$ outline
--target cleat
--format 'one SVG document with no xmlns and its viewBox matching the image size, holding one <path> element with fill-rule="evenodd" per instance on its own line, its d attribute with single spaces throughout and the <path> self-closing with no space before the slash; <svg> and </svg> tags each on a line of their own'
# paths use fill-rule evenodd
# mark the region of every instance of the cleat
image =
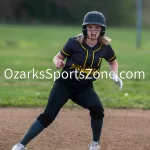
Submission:
<svg viewBox="0 0 150 150">
<path fill-rule="evenodd" d="M 25 148 L 25 146 L 20 143 L 19 143 L 15 145 L 14 145 L 12 149 L 10 150 L 27 150 L 27 148 Z"/>
<path fill-rule="evenodd" d="M 89 150 L 100 150 L 100 146 L 99 142 L 96 142 L 92 141 L 89 145 Z"/>
</svg>

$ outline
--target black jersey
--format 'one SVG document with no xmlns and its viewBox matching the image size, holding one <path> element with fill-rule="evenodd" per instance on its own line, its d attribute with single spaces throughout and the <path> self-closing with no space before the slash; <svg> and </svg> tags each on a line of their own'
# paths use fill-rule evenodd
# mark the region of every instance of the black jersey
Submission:
<svg viewBox="0 0 150 150">
<path fill-rule="evenodd" d="M 99 41 L 95 46 L 91 47 L 84 42 L 83 44 L 79 43 L 79 41 L 77 41 L 77 37 L 72 37 L 74 38 L 69 38 L 69 39 L 63 47 L 60 52 L 64 57 L 67 57 L 66 63 L 62 71 L 66 71 L 69 72 L 74 71 L 83 72 L 81 73 L 85 75 L 84 77 L 88 77 L 86 75 L 91 78 L 84 78 L 84 80 L 87 79 L 92 79 L 92 81 L 96 79 L 94 77 L 93 79 L 93 74 L 96 72 L 100 71 L 100 68 L 103 57 L 106 61 L 110 62 L 115 60 L 116 58 L 115 54 L 111 46 L 109 45 L 102 45 Z"/>
</svg>

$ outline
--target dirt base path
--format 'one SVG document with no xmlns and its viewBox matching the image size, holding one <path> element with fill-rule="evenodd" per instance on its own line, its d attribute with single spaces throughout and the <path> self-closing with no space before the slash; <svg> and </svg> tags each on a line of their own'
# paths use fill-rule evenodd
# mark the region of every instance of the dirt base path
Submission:
<svg viewBox="0 0 150 150">
<path fill-rule="evenodd" d="M 105 116 L 103 130 L 101 140 L 101 150 L 150 150 L 150 111 L 140 110 L 121 110 L 105 109 Z M 90 119 L 88 111 L 83 109 L 62 109 L 54 122 L 38 136 L 32 141 L 27 146 L 29 150 L 88 150 L 88 144 L 91 140 L 91 136 Z M 22 138 L 24 134 L 39 114 L 43 112 L 44 108 L 0 108 L 0 150 L 11 150 L 11 147 L 16 143 Z"/>
</svg>

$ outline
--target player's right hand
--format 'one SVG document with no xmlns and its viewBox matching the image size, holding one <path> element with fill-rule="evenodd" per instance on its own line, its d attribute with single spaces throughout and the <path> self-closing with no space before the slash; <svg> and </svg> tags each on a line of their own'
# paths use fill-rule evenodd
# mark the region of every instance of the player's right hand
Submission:
<svg viewBox="0 0 150 150">
<path fill-rule="evenodd" d="M 55 64 L 56 68 L 61 69 L 59 68 L 63 68 L 65 64 L 63 60 L 61 59 L 57 59 L 55 62 Z"/>
</svg>

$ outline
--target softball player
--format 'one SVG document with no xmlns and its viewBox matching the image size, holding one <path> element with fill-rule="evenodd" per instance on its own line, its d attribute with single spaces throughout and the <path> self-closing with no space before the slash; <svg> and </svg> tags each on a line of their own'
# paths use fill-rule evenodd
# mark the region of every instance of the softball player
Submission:
<svg viewBox="0 0 150 150">
<path fill-rule="evenodd" d="M 83 33 L 75 37 L 69 38 L 69 39 L 58 54 L 54 57 L 53 62 L 57 68 L 62 68 L 61 75 L 59 79 L 55 81 L 49 96 L 47 105 L 43 113 L 39 115 L 35 122 L 30 127 L 22 140 L 11 149 L 14 150 L 25 150 L 25 147 L 28 143 L 53 122 L 63 105 L 70 99 L 77 104 L 81 106 L 86 109 L 88 109 L 91 117 L 91 126 L 93 135 L 92 136 L 92 142 L 90 143 L 89 150 L 100 150 L 100 137 L 103 123 L 104 111 L 103 107 L 99 98 L 95 91 L 93 85 L 93 81 L 99 76 L 98 72 L 100 68 L 103 57 L 107 61 L 110 67 L 111 71 L 113 71 L 112 78 L 119 87 L 122 88 L 123 84 L 121 79 L 117 76 L 118 72 L 118 65 L 115 54 L 110 44 L 110 39 L 105 36 L 105 31 L 106 27 L 105 23 L 105 19 L 102 13 L 96 11 L 92 11 L 87 13 L 83 19 L 82 30 Z M 66 58 L 66 63 L 63 62 Z"/>
</svg>

